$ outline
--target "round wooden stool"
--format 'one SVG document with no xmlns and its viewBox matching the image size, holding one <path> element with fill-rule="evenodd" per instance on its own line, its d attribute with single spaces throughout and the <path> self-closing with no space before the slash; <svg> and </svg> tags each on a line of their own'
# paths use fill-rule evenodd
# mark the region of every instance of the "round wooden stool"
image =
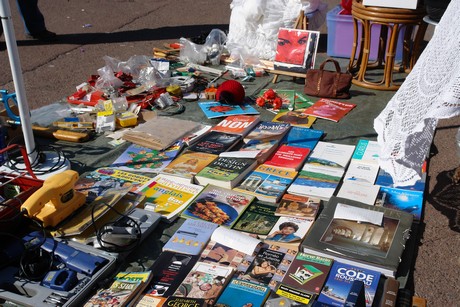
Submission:
<svg viewBox="0 0 460 307">
<path fill-rule="evenodd" d="M 369 6 L 364 6 L 361 0 L 353 0 L 352 5 L 352 12 L 354 32 L 354 37 L 350 61 L 348 69 L 353 75 L 352 83 L 362 87 L 378 90 L 397 90 L 405 77 L 400 76 L 396 80 L 393 72 L 407 73 L 411 70 L 417 59 L 420 54 L 420 45 L 424 37 L 428 25 L 422 20 L 426 13 L 423 5 L 414 10 L 408 9 L 388 8 Z M 404 28 L 403 52 L 401 65 L 395 65 L 395 58 L 399 35 Z M 369 62 L 369 57 L 372 39 L 379 39 L 378 46 L 377 58 L 374 62 Z M 379 37 L 372 37 L 373 27 L 381 26 L 379 31 L 373 33 L 380 33 Z"/>
</svg>

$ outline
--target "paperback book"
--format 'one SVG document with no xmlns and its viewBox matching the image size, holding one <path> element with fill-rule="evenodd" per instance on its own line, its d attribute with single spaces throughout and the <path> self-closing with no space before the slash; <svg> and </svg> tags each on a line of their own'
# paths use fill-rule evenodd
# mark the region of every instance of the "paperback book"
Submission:
<svg viewBox="0 0 460 307">
<path fill-rule="evenodd" d="M 289 249 L 293 249 L 298 250 L 301 242 L 312 226 L 314 221 L 310 219 L 305 219 L 296 217 L 286 216 L 281 216 L 265 239 L 264 242 L 271 244 L 276 244 L 276 245 L 285 247 Z"/>
<path fill-rule="evenodd" d="M 255 108 L 248 104 L 240 105 L 234 105 L 224 104 L 219 102 L 213 101 L 206 101 L 204 102 L 197 102 L 200 108 L 206 116 L 209 119 L 222 117 L 226 117 L 232 115 L 257 115 L 261 113 L 255 109 Z"/>
<path fill-rule="evenodd" d="M 249 205 L 254 200 L 254 196 L 241 192 L 213 185 L 207 185 L 203 190 L 187 207 L 181 214 L 184 218 L 190 219 L 189 218 L 208 221 L 219 225 L 231 228 L 242 213 Z"/>
<path fill-rule="evenodd" d="M 181 177 L 186 179 L 186 181 L 192 182 L 192 181 L 197 173 L 213 161 L 218 157 L 218 155 L 202 152 L 186 151 L 177 157 L 164 168 L 161 173 Z"/>
<path fill-rule="evenodd" d="M 95 294 L 85 303 L 84 307 L 107 306 L 126 306 L 138 293 L 143 283 L 142 281 L 135 281 L 119 279 L 115 279 L 112 283 L 109 288 L 104 289 L 100 290 Z"/>
<path fill-rule="evenodd" d="M 282 196 L 286 191 L 297 175 L 298 172 L 287 169 L 269 166 L 262 164 L 252 171 L 243 179 L 241 183 L 234 188 L 235 191 L 238 191 L 252 195 L 261 200 L 274 203 L 278 203 Z"/>
<path fill-rule="evenodd" d="M 228 133 L 236 134 L 244 136 L 248 134 L 254 127 L 256 125 L 260 122 L 260 117 L 253 115 L 230 115 L 211 128 L 210 131 L 218 131 Z"/>
<path fill-rule="evenodd" d="M 380 187 L 376 185 L 347 180 L 347 181 L 344 180 L 341 185 L 338 191 L 337 196 L 338 197 L 349 199 L 361 202 L 370 205 L 375 205 L 380 189 Z"/>
<path fill-rule="evenodd" d="M 181 182 L 175 179 L 174 177 L 161 174 L 155 177 L 147 184 L 143 187 L 140 188 L 141 193 L 145 196 L 144 209 L 152 211 L 161 214 L 164 219 L 168 221 L 174 220 L 180 213 L 203 189 L 203 187 L 199 185 L 185 182 Z"/>
<path fill-rule="evenodd" d="M 379 168 L 378 164 L 366 163 L 361 162 L 357 160 L 352 159 L 347 168 L 344 177 L 344 181 L 353 181 L 364 184 L 373 185 L 375 182 L 378 172 L 379 172 Z"/>
<path fill-rule="evenodd" d="M 247 306 L 262 306 L 269 295 L 271 290 L 268 286 L 254 283 L 253 282 L 236 279 L 232 279 L 219 297 L 215 305 L 217 307 Z"/>
<path fill-rule="evenodd" d="M 189 151 L 201 152 L 219 155 L 221 153 L 229 150 L 239 142 L 242 138 L 242 136 L 237 134 L 233 134 L 215 131 L 209 131 L 204 135 L 194 144 L 188 147 Z"/>
<path fill-rule="evenodd" d="M 311 153 L 307 159 L 306 164 L 313 165 L 319 167 L 325 167 L 339 169 L 345 171 L 350 161 L 355 148 L 355 146 L 353 145 L 342 144 L 330 142 L 319 141 L 316 145 Z"/>
<path fill-rule="evenodd" d="M 329 99 L 324 98 L 320 98 L 319 100 L 314 103 L 311 107 L 305 109 L 304 114 L 336 122 L 338 122 L 353 109 L 356 107 L 356 104 L 350 103 L 341 102 Z"/>
<path fill-rule="evenodd" d="M 297 171 L 302 167 L 307 157 L 310 152 L 309 148 L 293 146 L 285 144 L 281 144 L 276 150 L 264 163 L 264 165 L 284 168 L 292 170 Z"/>
<path fill-rule="evenodd" d="M 424 199 L 423 192 L 419 191 L 401 189 L 397 188 L 387 187 L 382 187 L 376 186 L 379 192 L 378 193 L 375 200 L 375 205 L 393 209 L 398 210 L 412 214 L 415 221 L 419 222 L 422 218 Z"/>
<path fill-rule="evenodd" d="M 166 149 L 161 151 L 152 149 L 135 144 L 130 144 L 128 148 L 109 166 L 120 170 L 140 172 L 158 173 L 164 169 L 179 153 L 183 146 L 183 141 L 181 140 Z"/>
<path fill-rule="evenodd" d="M 378 142 L 376 141 L 369 140 L 363 139 L 359 139 L 352 157 L 353 160 L 357 160 L 364 163 L 374 164 L 378 164 L 378 160 L 380 155 L 380 146 Z"/>
<path fill-rule="evenodd" d="M 305 109 L 297 109 L 293 110 L 282 110 L 277 113 L 273 118 L 272 121 L 275 122 L 284 123 L 288 123 L 292 126 L 308 128 L 310 128 L 316 120 L 316 117 L 306 115 L 304 112 Z"/>
<path fill-rule="evenodd" d="M 312 151 L 320 140 L 324 134 L 324 130 L 320 130 L 302 127 L 293 126 L 284 137 L 281 141 L 282 144 L 286 144 L 292 146 L 308 148 Z"/>
<path fill-rule="evenodd" d="M 303 252 L 326 257 L 332 257 L 334 260 L 368 269 L 379 271 L 386 276 L 395 277 L 412 226 L 413 216 L 409 213 L 377 206 L 370 206 L 366 204 L 334 196 L 329 201 L 327 205 L 320 214 L 302 243 Z"/>
<path fill-rule="evenodd" d="M 318 298 L 318 302 L 327 304 L 330 306 L 344 306 L 351 289 L 354 280 L 362 281 L 364 284 L 365 299 L 367 307 L 372 307 L 381 276 L 380 272 L 354 265 L 351 265 L 337 261 L 334 261 L 328 277 Z"/>
<path fill-rule="evenodd" d="M 261 164 L 277 149 L 279 142 L 278 140 L 270 140 L 266 141 L 256 140 L 250 140 L 249 142 L 245 143 L 237 150 L 233 150 L 221 153 L 219 156 L 224 157 L 254 158 Z"/>
<path fill-rule="evenodd" d="M 260 121 L 249 133 L 244 139 L 245 144 L 251 140 L 267 141 L 272 140 L 281 140 L 286 133 L 287 133 L 292 126 L 288 123 L 281 123 L 265 121 Z"/>
<path fill-rule="evenodd" d="M 208 243 L 212 234 L 218 226 L 217 224 L 211 222 L 200 220 L 190 219 L 186 219 L 166 243 L 163 247 L 163 251 L 167 251 L 192 255 L 199 255 Z"/>
<path fill-rule="evenodd" d="M 279 219 L 279 216 L 275 216 L 275 211 L 277 207 L 275 204 L 261 201 L 256 198 L 243 213 L 236 223 L 232 228 L 233 229 L 251 236 L 254 236 L 260 239 L 264 239 L 269 233 Z"/>
<path fill-rule="evenodd" d="M 257 160 L 252 158 L 225 157 L 219 156 L 212 162 L 195 175 L 195 181 L 199 184 L 203 186 L 210 184 L 230 189 L 236 186 L 243 178 L 248 173 L 254 169 L 257 164 Z"/>
<path fill-rule="evenodd" d="M 281 199 L 280 202 L 275 211 L 275 215 L 280 216 L 285 216 L 298 217 L 306 219 L 315 220 L 320 208 L 321 200 L 318 198 L 291 194 L 285 193 Z"/>
</svg>

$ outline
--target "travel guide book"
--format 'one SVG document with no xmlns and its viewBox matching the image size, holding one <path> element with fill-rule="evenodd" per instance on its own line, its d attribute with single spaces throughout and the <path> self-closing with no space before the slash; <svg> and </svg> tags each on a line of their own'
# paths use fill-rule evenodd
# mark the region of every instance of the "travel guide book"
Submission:
<svg viewBox="0 0 460 307">
<path fill-rule="evenodd" d="M 261 113 L 255 109 L 255 108 L 248 104 L 238 105 L 234 105 L 224 104 L 219 102 L 213 101 L 207 101 L 203 102 L 198 102 L 199 106 L 208 119 L 223 117 L 226 117 L 232 115 L 244 115 L 242 114 L 251 115 L 256 115 Z"/>
<path fill-rule="evenodd" d="M 322 98 L 317 101 L 310 107 L 305 109 L 304 114 L 336 122 L 338 122 L 353 109 L 356 107 L 356 104 L 350 103 L 341 102 L 324 98 Z"/>
</svg>

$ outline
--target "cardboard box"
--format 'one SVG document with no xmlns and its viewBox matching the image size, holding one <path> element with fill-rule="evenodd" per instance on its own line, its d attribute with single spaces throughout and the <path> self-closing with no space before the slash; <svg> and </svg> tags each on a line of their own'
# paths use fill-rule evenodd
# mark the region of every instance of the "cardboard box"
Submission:
<svg viewBox="0 0 460 307">
<path fill-rule="evenodd" d="M 327 23 L 327 30 L 328 34 L 327 43 L 327 52 L 328 56 L 337 57 L 350 58 L 352 49 L 354 32 L 353 27 L 352 15 L 344 14 L 343 8 L 339 5 L 328 12 L 326 17 Z M 374 61 L 377 57 L 381 25 L 376 24 L 372 26 L 371 43 L 371 47 L 369 59 Z M 402 58 L 403 44 L 404 34 L 404 30 L 401 30 L 399 35 L 395 59 L 400 61 Z M 360 37 L 361 27 L 358 27 Z"/>
<path fill-rule="evenodd" d="M 364 6 L 374 6 L 392 8 L 412 9 L 416 9 L 418 4 L 418 0 L 363 0 L 363 2 L 362 2 Z"/>
</svg>

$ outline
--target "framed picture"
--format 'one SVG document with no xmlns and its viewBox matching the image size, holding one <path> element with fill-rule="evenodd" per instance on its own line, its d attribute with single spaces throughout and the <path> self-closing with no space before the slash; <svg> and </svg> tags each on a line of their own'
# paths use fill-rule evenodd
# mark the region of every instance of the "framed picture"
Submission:
<svg viewBox="0 0 460 307">
<path fill-rule="evenodd" d="M 320 34 L 320 32 L 316 31 L 296 29 L 280 28 L 278 34 L 277 48 L 274 63 L 274 68 L 277 70 L 287 71 L 299 73 L 306 73 L 307 70 L 314 67 Z"/>
</svg>

